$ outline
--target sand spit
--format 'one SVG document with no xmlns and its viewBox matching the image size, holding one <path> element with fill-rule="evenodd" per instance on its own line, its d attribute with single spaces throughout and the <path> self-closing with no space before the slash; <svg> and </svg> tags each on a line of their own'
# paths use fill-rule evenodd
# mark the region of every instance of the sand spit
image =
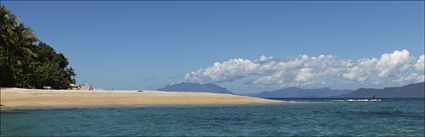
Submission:
<svg viewBox="0 0 425 137">
<path fill-rule="evenodd" d="M 168 92 L 148 90 L 139 91 L 135 90 L 131 91 L 127 90 L 53 90 L 25 89 L 15 88 L 1 88 L 1 97 L 0 104 L 4 107 L 44 107 L 79 106 L 102 106 L 125 105 L 173 105 L 196 104 L 247 104 L 270 103 L 278 103 L 283 101 L 265 99 L 252 97 L 226 94 L 195 92 Z"/>
</svg>

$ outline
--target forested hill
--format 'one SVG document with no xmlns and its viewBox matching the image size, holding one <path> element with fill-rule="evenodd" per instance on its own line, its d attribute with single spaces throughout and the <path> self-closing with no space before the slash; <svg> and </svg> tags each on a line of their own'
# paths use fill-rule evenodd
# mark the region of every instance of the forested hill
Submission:
<svg viewBox="0 0 425 137">
<path fill-rule="evenodd" d="M 75 72 L 71 67 L 67 67 L 69 63 L 64 55 L 55 51 L 52 47 L 38 39 L 31 29 L 20 22 L 18 17 L 12 14 L 5 6 L 1 6 L 0 14 L 1 18 L 0 23 L 0 68 L 0 87 L 9 87 L 32 88 L 41 88 L 44 86 L 50 86 L 56 89 L 64 89 L 69 88 L 71 83 L 75 83 L 75 78 L 74 80 Z"/>
<path fill-rule="evenodd" d="M 389 87 L 381 89 L 361 88 L 352 92 L 345 94 L 344 94 L 339 97 L 348 98 L 369 98 L 373 96 L 377 96 L 381 98 L 425 98 L 424 93 L 425 82 L 419 82 L 421 83 L 410 84 L 400 87 Z"/>
<path fill-rule="evenodd" d="M 171 91 L 190 92 L 206 92 L 217 93 L 221 93 L 232 94 L 232 92 L 228 91 L 226 88 L 210 83 L 203 84 L 199 83 L 191 83 L 183 82 L 181 83 L 177 83 L 169 85 L 166 86 L 166 87 L 158 89 L 158 90 L 163 91 Z"/>
</svg>

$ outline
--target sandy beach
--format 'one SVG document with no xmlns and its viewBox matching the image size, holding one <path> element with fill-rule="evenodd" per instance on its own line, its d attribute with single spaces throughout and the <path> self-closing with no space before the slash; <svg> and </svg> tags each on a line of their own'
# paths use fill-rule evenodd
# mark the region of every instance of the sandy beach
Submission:
<svg viewBox="0 0 425 137">
<path fill-rule="evenodd" d="M 227 94 L 193 92 L 168 92 L 147 90 L 143 90 L 143 92 L 139 92 L 135 90 L 131 91 L 117 90 L 47 90 L 31 89 L 9 88 L 1 88 L 1 97 L 0 104 L 4 107 L 50 107 L 73 106 L 102 106 L 125 105 L 167 105 L 200 104 L 244 104 L 267 103 L 278 103 L 283 101 L 272 100 Z"/>
</svg>

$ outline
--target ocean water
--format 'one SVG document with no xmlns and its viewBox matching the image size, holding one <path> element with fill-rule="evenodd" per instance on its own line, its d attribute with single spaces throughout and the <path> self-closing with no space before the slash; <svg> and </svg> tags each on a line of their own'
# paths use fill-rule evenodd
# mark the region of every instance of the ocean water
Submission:
<svg viewBox="0 0 425 137">
<path fill-rule="evenodd" d="M 144 136 L 256 136 L 260 135 L 275 136 L 390 136 L 424 136 L 424 99 L 384 99 L 380 102 L 358 101 L 339 99 L 286 99 L 291 101 L 286 103 L 262 105 L 199 105 L 177 106 L 137 106 L 74 108 L 39 108 L 17 109 L 1 109 L 1 136 L 54 136 L 58 135 L 77 136 L 85 135 L 90 136 Z"/>
</svg>

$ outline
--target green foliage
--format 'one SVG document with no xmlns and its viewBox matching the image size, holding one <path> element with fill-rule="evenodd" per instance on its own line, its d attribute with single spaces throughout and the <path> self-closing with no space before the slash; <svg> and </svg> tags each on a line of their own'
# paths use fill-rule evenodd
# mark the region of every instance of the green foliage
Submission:
<svg viewBox="0 0 425 137">
<path fill-rule="evenodd" d="M 52 47 L 38 40 L 30 28 L 26 27 L 18 21 L 18 17 L 14 15 L 3 6 L 1 6 L 0 13 L 0 33 L 1 31 L 0 40 L 0 87 L 11 87 L 34 88 L 41 88 L 44 86 L 50 86 L 56 89 L 67 89 L 71 83 L 75 83 L 74 77 L 75 73 L 73 69 L 68 67 L 69 63 L 64 55 L 55 51 Z"/>
</svg>

